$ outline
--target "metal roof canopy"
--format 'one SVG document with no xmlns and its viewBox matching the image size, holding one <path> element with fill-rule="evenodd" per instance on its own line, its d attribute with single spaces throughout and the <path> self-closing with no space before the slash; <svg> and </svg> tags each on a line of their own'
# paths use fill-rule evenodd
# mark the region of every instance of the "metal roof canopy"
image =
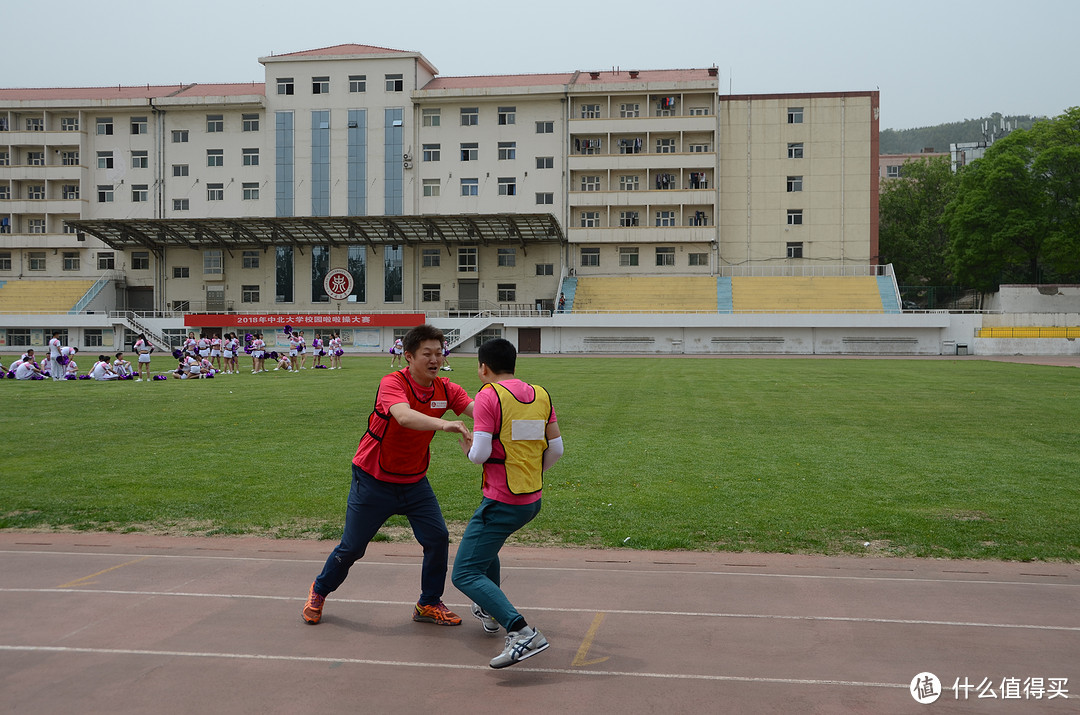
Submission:
<svg viewBox="0 0 1080 715">
<path fill-rule="evenodd" d="M 281 245 L 303 246 L 326 245 L 332 246 L 363 243 L 375 250 L 378 244 L 445 245 L 449 251 L 451 243 L 508 244 L 521 246 L 524 250 L 529 243 L 550 242 L 566 243 L 566 236 L 553 214 L 459 214 L 454 215 L 386 216 L 202 218 L 188 219 L 107 219 L 67 220 L 77 231 L 91 234 L 116 250 L 145 248 L 156 251 L 173 247 L 197 250 L 222 249 L 231 252 L 233 248 L 269 248 Z"/>
</svg>

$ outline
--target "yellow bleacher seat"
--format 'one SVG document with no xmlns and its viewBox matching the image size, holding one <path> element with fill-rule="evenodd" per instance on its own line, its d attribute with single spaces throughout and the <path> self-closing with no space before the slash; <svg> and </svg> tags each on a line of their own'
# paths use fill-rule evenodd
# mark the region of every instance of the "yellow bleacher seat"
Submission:
<svg viewBox="0 0 1080 715">
<path fill-rule="evenodd" d="M 734 312 L 788 312 L 884 312 L 876 277 L 826 277 L 822 276 L 802 277 L 732 277 L 732 295 Z"/>
<path fill-rule="evenodd" d="M 23 280 L 7 280 L 0 289 L 0 313 L 68 313 L 96 282 L 92 280 Z"/>
<path fill-rule="evenodd" d="M 717 311 L 717 293 L 716 278 L 711 276 L 594 276 L 590 277 L 579 277 L 573 305 L 573 311 L 692 312 Z"/>
</svg>

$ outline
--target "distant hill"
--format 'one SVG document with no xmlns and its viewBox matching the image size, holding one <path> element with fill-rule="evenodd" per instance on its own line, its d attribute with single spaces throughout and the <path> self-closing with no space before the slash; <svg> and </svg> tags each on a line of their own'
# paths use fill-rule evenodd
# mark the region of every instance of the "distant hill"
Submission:
<svg viewBox="0 0 1080 715">
<path fill-rule="evenodd" d="M 948 152 L 951 143 L 979 141 L 986 139 L 983 128 L 985 123 L 988 135 L 993 133 L 996 139 L 1007 133 L 1001 129 L 1003 121 L 1012 128 L 1030 129 L 1033 123 L 1042 117 L 1033 117 L 1029 115 L 1013 116 L 1003 116 L 997 112 L 988 117 L 967 120 L 933 126 L 899 130 L 891 129 L 880 130 L 880 154 L 908 154 L 919 153 L 925 148 L 932 148 L 937 152 Z"/>
</svg>

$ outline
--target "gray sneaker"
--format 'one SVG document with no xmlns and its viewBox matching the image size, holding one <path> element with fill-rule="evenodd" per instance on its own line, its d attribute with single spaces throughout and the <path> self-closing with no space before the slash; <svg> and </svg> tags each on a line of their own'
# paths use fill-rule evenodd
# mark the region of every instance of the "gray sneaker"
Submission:
<svg viewBox="0 0 1080 715">
<path fill-rule="evenodd" d="M 519 632 L 508 633 L 504 650 L 489 662 L 490 667 L 497 669 L 508 667 L 533 656 L 549 647 L 549 643 L 539 631 L 527 626 Z"/>
<path fill-rule="evenodd" d="M 485 634 L 494 635 L 498 633 L 500 629 L 500 624 L 477 604 L 473 603 L 471 608 L 471 612 L 474 617 L 481 621 Z"/>
</svg>

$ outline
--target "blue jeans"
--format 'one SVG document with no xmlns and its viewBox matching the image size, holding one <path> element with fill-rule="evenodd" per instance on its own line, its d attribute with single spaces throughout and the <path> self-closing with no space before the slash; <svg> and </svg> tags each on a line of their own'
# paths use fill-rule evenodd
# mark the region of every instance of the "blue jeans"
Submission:
<svg viewBox="0 0 1080 715">
<path fill-rule="evenodd" d="M 456 554 L 452 576 L 453 585 L 471 599 L 506 629 L 521 616 L 500 588 L 500 565 L 498 553 L 508 537 L 533 519 L 541 510 L 541 500 L 525 505 L 510 505 L 484 497 L 467 526 Z"/>
<path fill-rule="evenodd" d="M 377 480 L 353 464 L 353 478 L 348 501 L 343 535 L 340 543 L 329 556 L 320 575 L 315 579 L 314 590 L 324 596 L 334 591 L 344 582 L 353 563 L 363 557 L 368 544 L 391 515 L 403 515 L 407 517 L 415 537 L 423 548 L 420 604 L 428 605 L 440 603 L 443 594 L 448 563 L 449 534 L 439 504 L 427 478 L 411 484 L 397 484 Z"/>
</svg>

